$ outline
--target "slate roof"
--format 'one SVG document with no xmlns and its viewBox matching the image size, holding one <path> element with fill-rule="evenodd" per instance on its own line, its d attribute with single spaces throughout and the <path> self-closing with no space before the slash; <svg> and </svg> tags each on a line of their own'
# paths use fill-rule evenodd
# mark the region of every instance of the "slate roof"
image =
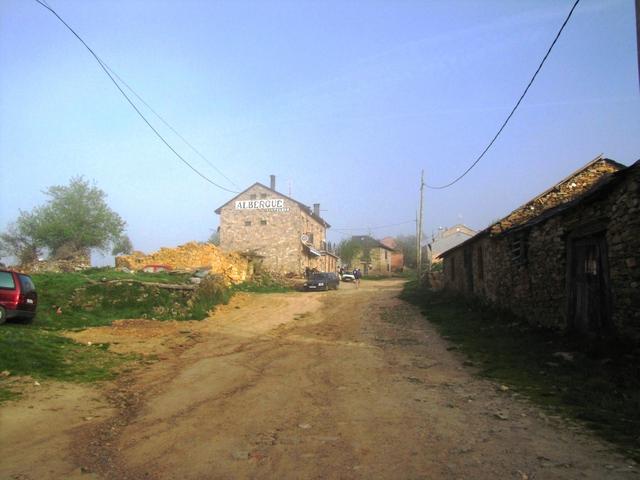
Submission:
<svg viewBox="0 0 640 480">
<path fill-rule="evenodd" d="M 605 158 L 600 155 L 588 163 L 540 194 L 514 210 L 506 216 L 480 231 L 476 235 L 453 247 L 441 253 L 439 257 L 444 257 L 449 253 L 488 235 L 500 235 L 525 229 L 542 222 L 568 209 L 572 208 L 578 204 L 587 201 L 595 196 L 604 192 L 608 185 L 611 186 L 613 182 L 617 183 L 620 178 L 624 178 L 632 169 L 638 168 L 640 160 L 628 167 L 611 159 Z M 552 192 L 587 170 L 598 162 L 604 162 L 616 169 L 613 173 L 604 175 L 594 184 L 585 191 L 566 201 L 554 206 L 544 209 L 533 217 L 497 230 L 505 220 L 515 213 Z"/>
<path fill-rule="evenodd" d="M 358 241 L 364 243 L 366 242 L 368 247 L 377 247 L 385 249 L 389 251 L 395 251 L 395 249 L 368 235 L 352 235 L 352 240 Z"/>
</svg>

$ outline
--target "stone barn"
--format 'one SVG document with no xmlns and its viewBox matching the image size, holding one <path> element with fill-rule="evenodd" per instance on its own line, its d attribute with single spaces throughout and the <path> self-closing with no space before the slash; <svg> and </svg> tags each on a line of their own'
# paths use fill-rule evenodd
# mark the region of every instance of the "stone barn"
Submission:
<svg viewBox="0 0 640 480">
<path fill-rule="evenodd" d="M 465 242 L 443 253 L 445 288 L 477 296 L 508 309 L 532 323 L 591 336 L 618 336 L 640 340 L 640 160 L 628 167 L 608 159 L 599 157 L 579 170 Z"/>
</svg>

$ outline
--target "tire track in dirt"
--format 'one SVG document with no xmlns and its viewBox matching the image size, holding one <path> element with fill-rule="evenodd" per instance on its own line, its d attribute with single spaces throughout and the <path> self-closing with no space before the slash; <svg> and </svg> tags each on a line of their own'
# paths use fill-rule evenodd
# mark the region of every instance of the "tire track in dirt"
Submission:
<svg viewBox="0 0 640 480">
<path fill-rule="evenodd" d="M 489 381 L 474 378 L 457 353 L 447 350 L 448 345 L 423 318 L 418 309 L 397 299 L 402 284 L 397 281 L 364 282 L 359 290 L 345 284 L 336 292 L 242 297 L 204 322 L 187 324 L 195 340 L 165 353 L 161 361 L 124 375 L 105 392 L 119 413 L 100 424 L 75 429 L 73 446 L 77 465 L 85 468 L 83 478 L 139 480 L 245 478 L 365 479 L 374 478 L 464 478 L 565 479 L 638 478 L 634 466 L 577 427 L 550 417 Z"/>
</svg>

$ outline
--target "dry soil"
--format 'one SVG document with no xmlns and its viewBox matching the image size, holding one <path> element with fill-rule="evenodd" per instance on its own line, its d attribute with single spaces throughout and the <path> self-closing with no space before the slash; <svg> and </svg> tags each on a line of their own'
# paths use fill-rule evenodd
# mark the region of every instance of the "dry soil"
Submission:
<svg viewBox="0 0 640 480">
<path fill-rule="evenodd" d="M 160 322 L 130 320 L 73 334 L 79 342 L 110 343 L 113 350 L 140 352 L 150 360 L 120 376 L 118 381 L 88 388 L 52 382 L 29 386 L 23 398 L 0 407 L 0 479 L 233 479 L 237 478 L 318 479 L 570 479 L 639 478 L 636 465 L 576 425 L 548 415 L 499 385 L 474 377 L 472 371 L 423 318 L 417 309 L 398 299 L 402 281 L 364 281 L 358 290 L 353 284 L 342 284 L 338 292 L 241 295 L 203 322 Z"/>
</svg>

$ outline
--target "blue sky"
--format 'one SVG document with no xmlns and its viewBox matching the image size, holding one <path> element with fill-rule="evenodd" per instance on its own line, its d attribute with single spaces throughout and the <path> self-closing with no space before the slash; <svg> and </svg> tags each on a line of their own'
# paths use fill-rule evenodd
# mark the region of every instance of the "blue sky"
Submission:
<svg viewBox="0 0 640 480">
<path fill-rule="evenodd" d="M 415 233 L 411 223 L 385 228 L 375 227 L 414 220 L 417 208 L 420 170 L 424 169 L 427 183 L 444 184 L 460 174 L 483 150 L 519 97 L 572 5 L 572 1 L 506 1 L 91 1 L 49 0 L 50 4 L 85 40 L 102 59 L 235 184 L 231 184 L 145 109 L 146 116 L 181 154 L 211 179 L 234 190 L 277 176 L 277 189 L 306 204 L 321 203 L 324 218 L 333 226 L 328 237 L 334 241 L 351 234 L 371 233 L 376 236 Z M 28 210 L 45 202 L 44 189 L 83 174 L 107 193 L 109 205 L 124 218 L 135 248 L 147 251 L 206 238 L 219 225 L 214 210 L 234 195 L 211 186 L 183 165 L 155 136 L 128 105 L 85 48 L 52 14 L 32 0 L 4 0 L 0 5 L 0 230 L 17 217 L 19 210 Z M 483 228 L 601 153 L 627 165 L 640 158 L 640 103 L 633 1 L 627 0 L 582 0 L 524 102 L 487 156 L 468 176 L 448 190 L 425 192 L 425 232 L 461 221 L 475 229 Z"/>
</svg>

